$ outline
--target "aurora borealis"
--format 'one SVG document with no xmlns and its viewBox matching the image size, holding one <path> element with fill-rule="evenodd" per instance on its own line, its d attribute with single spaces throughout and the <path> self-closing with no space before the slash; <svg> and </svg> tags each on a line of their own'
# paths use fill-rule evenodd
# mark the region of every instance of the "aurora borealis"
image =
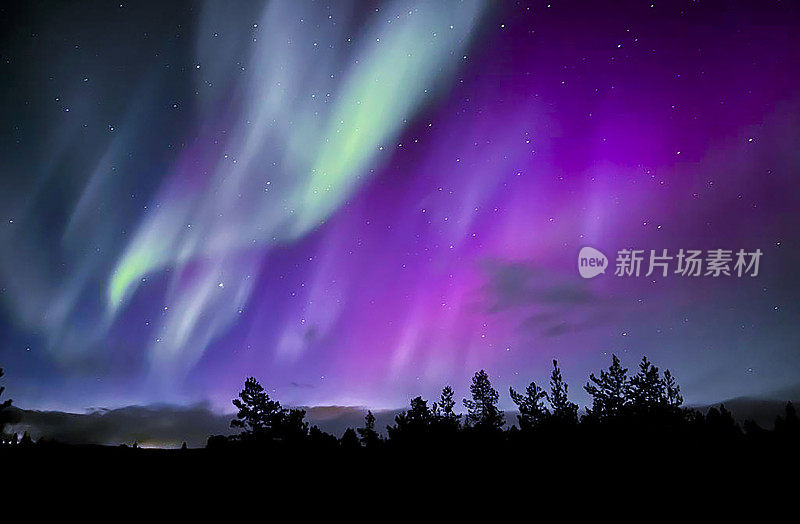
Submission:
<svg viewBox="0 0 800 524">
<path fill-rule="evenodd" d="M 471 372 L 485 367 L 501 391 L 546 378 L 553 357 L 560 361 L 578 401 L 587 372 L 605 365 L 614 352 L 630 366 L 644 354 L 676 373 L 688 402 L 711 402 L 741 395 L 764 395 L 799 386 L 800 363 L 798 170 L 800 163 L 800 9 L 789 2 L 510 2 L 396 0 L 384 2 L 84 2 L 2 6 L 2 132 L 0 142 L 0 358 L 14 402 L 26 407 L 78 410 L 93 406 L 209 401 L 225 407 L 247 375 L 256 375 L 284 404 L 398 407 L 417 394 L 429 397 L 449 382 L 463 397 Z M 760 249 L 764 254 L 755 278 L 613 277 L 613 270 L 588 281 L 579 276 L 575 259 L 583 246 L 593 246 L 613 258 L 618 249 Z"/>
</svg>

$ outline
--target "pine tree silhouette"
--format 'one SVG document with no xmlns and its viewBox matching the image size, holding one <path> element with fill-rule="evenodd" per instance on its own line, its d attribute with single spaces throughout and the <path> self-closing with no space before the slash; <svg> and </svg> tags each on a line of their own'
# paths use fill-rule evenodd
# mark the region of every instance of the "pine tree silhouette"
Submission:
<svg viewBox="0 0 800 524">
<path fill-rule="evenodd" d="M 304 439 L 308 434 L 308 424 L 305 420 L 306 411 L 302 409 L 293 408 L 288 410 L 283 409 L 276 415 L 273 430 L 274 436 L 288 442 L 298 442 Z"/>
<path fill-rule="evenodd" d="M 493 431 L 500 430 L 504 423 L 504 413 L 497 408 L 497 404 L 499 400 L 499 394 L 492 386 L 487 373 L 483 370 L 479 370 L 473 377 L 470 389 L 472 398 L 463 400 L 464 405 L 468 411 L 466 419 L 471 426 L 482 430 Z"/>
<path fill-rule="evenodd" d="M 285 413 L 279 402 L 271 399 L 262 386 L 254 377 L 248 377 L 245 382 L 243 390 L 239 394 L 239 398 L 233 400 L 233 404 L 238 408 L 237 418 L 231 421 L 231 426 L 245 429 L 239 436 L 243 438 L 262 439 L 274 437 L 273 429 L 280 424 Z"/>
<path fill-rule="evenodd" d="M 677 383 L 676 379 L 674 378 L 669 370 L 665 370 L 663 381 L 667 405 L 671 408 L 678 409 L 683 403 L 683 398 L 680 393 L 680 387 Z"/>
<path fill-rule="evenodd" d="M 775 433 L 780 437 L 793 437 L 795 438 L 800 435 L 800 420 L 797 415 L 796 410 L 792 402 L 788 402 L 785 407 L 783 416 L 777 416 L 775 423 Z"/>
<path fill-rule="evenodd" d="M 665 385 L 659 374 L 659 369 L 651 364 L 645 355 L 639 365 L 639 370 L 637 374 L 631 378 L 630 385 L 630 392 L 633 409 L 640 415 L 651 413 L 657 408 L 666 404 Z"/>
<path fill-rule="evenodd" d="M 322 431 L 318 426 L 314 425 L 309 429 L 309 442 L 313 449 L 328 451 L 334 451 L 339 445 L 339 440 L 333 435 Z"/>
<path fill-rule="evenodd" d="M 367 448 L 374 448 L 380 444 L 381 440 L 380 436 L 375 429 L 375 418 L 372 412 L 368 411 L 365 417 L 365 426 L 362 428 L 357 428 L 361 443 Z"/>
<path fill-rule="evenodd" d="M 455 410 L 454 391 L 450 386 L 444 387 L 439 398 L 431 406 L 420 396 L 411 399 L 409 409 L 398 414 L 393 425 L 387 426 L 389 438 L 382 438 L 375 429 L 375 415 L 368 410 L 361 428 L 348 428 L 339 440 L 314 426 L 309 432 L 303 409 L 284 409 L 277 400 L 272 400 L 255 378 L 249 377 L 234 404 L 240 409 L 231 426 L 243 428 L 242 434 L 230 438 L 219 436 L 209 438 L 207 447 L 226 450 L 247 449 L 236 443 L 251 437 L 278 441 L 271 446 L 279 447 L 290 441 L 330 454 L 378 447 L 385 456 L 396 453 L 404 458 L 417 459 L 426 455 L 434 460 L 446 453 L 452 455 L 473 450 L 489 454 L 497 451 L 510 452 L 521 458 L 529 455 L 532 443 L 541 447 L 595 444 L 597 449 L 614 451 L 620 443 L 632 454 L 647 453 L 655 446 L 678 452 L 698 450 L 697 444 L 710 444 L 717 447 L 747 445 L 792 447 L 800 434 L 800 421 L 793 405 L 789 403 L 771 431 L 761 428 L 752 421 L 745 422 L 746 436 L 726 406 L 712 407 L 704 414 L 695 409 L 682 407 L 683 400 L 678 382 L 668 369 L 662 373 L 644 356 L 632 378 L 616 356 L 612 355 L 611 364 L 597 375 L 591 373 L 584 388 L 593 400 L 586 416 L 579 419 L 577 404 L 569 400 L 569 389 L 555 359 L 547 393 L 533 381 L 521 393 L 509 387 L 510 398 L 519 408 L 519 426 L 503 431 L 504 414 L 498 407 L 500 397 L 484 369 L 475 373 L 470 388 L 471 397 L 462 400 L 467 411 L 464 425 Z"/>
<path fill-rule="evenodd" d="M 616 355 L 612 355 L 612 363 L 607 370 L 601 370 L 599 378 L 590 373 L 590 382 L 584 386 L 585 391 L 592 397 L 592 407 L 588 411 L 590 416 L 602 420 L 606 420 L 621 415 L 628 404 L 628 398 L 630 391 L 630 382 L 627 376 L 628 369 L 621 366 L 620 361 Z"/>
<path fill-rule="evenodd" d="M 511 386 L 509 390 L 512 400 L 518 407 L 520 414 L 517 416 L 520 428 L 524 431 L 530 430 L 539 425 L 551 415 L 544 402 L 547 398 L 547 393 L 533 382 L 531 382 L 526 389 L 524 395 L 517 392 Z"/>
<path fill-rule="evenodd" d="M 722 403 L 718 409 L 714 407 L 709 409 L 704 419 L 704 431 L 706 436 L 725 441 L 729 441 L 742 435 L 742 431 L 729 410 L 728 411 Z M 697 420 L 703 420 L 701 416 Z"/>
<path fill-rule="evenodd" d="M 457 431 L 460 427 L 460 421 L 461 415 L 454 412 L 455 404 L 454 391 L 450 385 L 443 387 L 438 403 L 434 403 L 433 409 L 434 417 L 438 426 L 445 431 Z"/>
<path fill-rule="evenodd" d="M 568 400 L 568 386 L 562 377 L 560 368 L 558 366 L 557 360 L 553 360 L 553 364 L 554 368 L 551 374 L 550 383 L 550 392 L 548 397 L 552 410 L 551 416 L 557 423 L 568 424 L 575 424 L 578 420 L 577 415 L 578 409 L 578 405 Z"/>
<path fill-rule="evenodd" d="M 420 396 L 414 398 L 410 401 L 411 406 L 409 410 L 402 412 L 395 417 L 395 426 L 387 426 L 387 430 L 391 439 L 402 442 L 418 441 L 428 436 L 431 430 L 434 419 L 434 413 L 428 408 L 427 401 Z"/>
<path fill-rule="evenodd" d="M 352 451 L 361 448 L 361 444 L 355 431 L 351 428 L 347 428 L 343 435 L 341 439 L 341 446 L 343 450 Z"/>
<path fill-rule="evenodd" d="M 19 446 L 26 448 L 33 447 L 34 443 L 30 435 L 26 430 L 19 442 Z"/>
<path fill-rule="evenodd" d="M 6 440 L 5 432 L 5 428 L 7 424 L 12 422 L 11 409 L 12 402 L 11 398 L 4 401 L 0 401 L 0 445 Z M 0 386 L 0 396 L 1 398 L 4 391 L 6 387 Z M 0 379 L 4 376 L 3 368 L 0 368 Z"/>
<path fill-rule="evenodd" d="M 0 403 L 0 411 L 4 410 L 10 407 L 12 403 L 12 399 L 8 399 Z M 0 395 L 1 397 L 4 391 L 5 391 L 5 387 L 1 386 L 0 387 Z M 4 372 L 3 368 L 0 368 L 0 378 L 4 377 Z"/>
</svg>

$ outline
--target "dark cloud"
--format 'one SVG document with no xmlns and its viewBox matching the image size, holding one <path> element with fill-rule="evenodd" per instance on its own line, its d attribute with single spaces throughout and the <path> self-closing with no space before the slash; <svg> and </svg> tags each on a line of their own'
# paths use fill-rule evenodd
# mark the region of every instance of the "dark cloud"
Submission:
<svg viewBox="0 0 800 524">
<path fill-rule="evenodd" d="M 553 325 L 548 327 L 543 330 L 542 334 L 547 337 L 555 337 L 561 335 L 570 333 L 581 329 L 580 325 L 564 322 L 562 323 Z"/>
<path fill-rule="evenodd" d="M 487 279 L 486 296 L 489 311 L 499 313 L 516 310 L 525 312 L 524 319 L 519 322 L 520 329 L 538 332 L 545 337 L 555 337 L 591 328 L 600 324 L 606 315 L 599 314 L 596 306 L 601 305 L 601 300 L 589 291 L 587 281 L 575 278 L 569 279 L 529 264 L 516 262 L 508 263 L 494 261 L 486 264 Z"/>
<path fill-rule="evenodd" d="M 289 383 L 290 386 L 294 388 L 307 389 L 314 389 L 315 387 L 314 385 L 305 383 L 300 383 L 293 381 Z"/>
<path fill-rule="evenodd" d="M 613 308 L 592 308 L 587 310 L 573 311 L 568 311 L 562 310 L 549 316 L 547 321 L 542 321 L 531 323 L 526 320 L 527 325 L 541 330 L 541 334 L 546 337 L 554 337 L 573 333 L 607 325 L 612 323 L 617 317 L 614 312 Z M 561 319 L 557 322 L 552 322 L 553 319 Z M 544 323 L 545 327 L 541 328 Z"/>
<path fill-rule="evenodd" d="M 520 323 L 520 327 L 524 329 L 529 329 L 536 330 L 540 329 L 542 325 L 554 322 L 561 318 L 560 312 L 552 311 L 544 311 L 532 314 L 528 316 Z"/>
<path fill-rule="evenodd" d="M 517 307 L 526 307 L 538 305 L 579 305 L 590 304 L 598 300 L 588 289 L 586 281 L 573 279 L 568 280 L 528 264 L 492 262 L 486 265 L 486 271 L 488 276 L 487 291 L 490 311 L 500 311 Z"/>
<path fill-rule="evenodd" d="M 554 285 L 547 289 L 542 290 L 540 297 L 541 301 L 545 303 L 562 304 L 586 304 L 595 300 L 594 296 L 586 290 L 576 285 L 565 285 Z"/>
</svg>

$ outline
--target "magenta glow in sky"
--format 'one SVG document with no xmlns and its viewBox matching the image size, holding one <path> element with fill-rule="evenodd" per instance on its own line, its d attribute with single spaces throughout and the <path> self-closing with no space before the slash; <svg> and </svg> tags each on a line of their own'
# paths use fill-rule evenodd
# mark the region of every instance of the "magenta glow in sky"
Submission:
<svg viewBox="0 0 800 524">
<path fill-rule="evenodd" d="M 247 375 L 256 375 L 283 403 L 399 406 L 415 395 L 431 396 L 448 382 L 462 394 L 473 371 L 485 367 L 501 391 L 546 378 L 551 360 L 557 357 L 579 401 L 585 376 L 617 354 L 630 366 L 644 354 L 677 374 L 689 402 L 715 401 L 738 395 L 765 395 L 796 386 L 800 365 L 797 296 L 798 166 L 798 10 L 790 4 L 721 3 L 443 3 L 397 2 L 136 5 L 63 7 L 58 4 L 7 8 L 2 39 L 3 121 L 0 243 L 0 358 L 18 405 L 72 409 L 133 403 L 210 401 L 225 406 Z M 613 270 L 588 281 L 577 273 L 577 253 L 589 245 L 613 258 L 619 249 L 759 249 L 764 253 L 757 278 L 614 277 Z"/>
</svg>

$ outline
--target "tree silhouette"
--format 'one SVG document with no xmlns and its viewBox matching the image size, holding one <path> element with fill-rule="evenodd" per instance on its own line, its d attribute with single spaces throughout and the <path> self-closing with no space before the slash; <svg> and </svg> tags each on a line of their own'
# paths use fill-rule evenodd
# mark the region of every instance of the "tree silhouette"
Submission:
<svg viewBox="0 0 800 524">
<path fill-rule="evenodd" d="M 420 396 L 411 399 L 411 408 L 406 413 L 407 422 L 415 427 L 422 428 L 428 427 L 432 421 L 433 415 L 427 404 L 427 401 Z"/>
<path fill-rule="evenodd" d="M 667 405 L 671 408 L 678 409 L 683 403 L 683 398 L 680 393 L 680 387 L 677 383 L 676 379 L 674 378 L 669 370 L 665 370 L 663 380 Z"/>
<path fill-rule="evenodd" d="M 297 442 L 305 438 L 308 434 L 308 424 L 305 420 L 306 410 L 293 408 L 288 410 L 282 409 L 276 417 L 276 422 L 273 428 L 273 433 L 275 437 L 287 441 Z"/>
<path fill-rule="evenodd" d="M 361 445 L 355 431 L 351 428 L 347 428 L 343 435 L 341 439 L 341 447 L 345 450 L 351 451 L 356 449 L 360 449 Z"/>
<path fill-rule="evenodd" d="M 11 410 L 12 400 L 8 399 L 4 401 L 0 401 L 0 444 L 5 440 L 5 428 L 8 423 L 12 422 Z M 4 391 L 6 387 L 0 386 L 0 396 L 1 398 Z M 4 372 L 2 368 L 0 368 L 0 378 L 4 377 Z"/>
<path fill-rule="evenodd" d="M 719 446 L 767 446 L 778 444 L 789 450 L 800 435 L 800 419 L 791 403 L 786 405 L 784 414 L 778 418 L 772 431 L 763 429 L 751 421 L 745 423 L 746 439 L 741 427 L 724 406 L 712 407 L 705 413 L 682 406 L 683 400 L 678 382 L 668 369 L 662 373 L 644 356 L 635 375 L 630 376 L 614 354 L 609 367 L 589 376 L 584 388 L 593 400 L 586 417 L 578 418 L 578 404 L 569 400 L 569 390 L 557 361 L 553 360 L 548 392 L 532 381 L 522 393 L 509 387 L 510 398 L 519 408 L 519 431 L 515 426 L 503 432 L 504 414 L 498 409 L 499 393 L 493 388 L 486 370 L 475 372 L 470 388 L 471 397 L 463 400 L 467 412 L 464 425 L 456 412 L 453 387 L 444 387 L 439 398 L 430 406 L 420 395 L 411 399 L 409 409 L 398 414 L 393 425 L 387 426 L 388 438 L 381 437 L 375 428 L 376 420 L 371 410 L 366 413 L 363 427 L 347 429 L 340 440 L 314 426 L 309 432 L 304 409 L 283 409 L 278 401 L 272 400 L 255 378 L 249 377 L 234 404 L 240 410 L 231 425 L 245 429 L 240 435 L 229 437 L 210 437 L 206 447 L 232 451 L 250 437 L 280 441 L 273 446 L 284 446 L 283 442 L 294 442 L 308 450 L 335 454 L 344 451 L 355 457 L 360 450 L 378 447 L 382 453 L 398 453 L 405 457 L 441 457 L 444 452 L 453 455 L 470 449 L 508 451 L 520 457 L 529 456 L 533 438 L 539 447 L 564 446 L 573 443 L 599 444 L 601 449 L 622 443 L 628 448 L 642 444 L 642 452 L 653 446 L 664 446 L 664 450 L 694 451 L 698 443 Z"/>
<path fill-rule="evenodd" d="M 709 409 L 705 417 L 700 416 L 696 419 L 704 422 L 704 432 L 707 437 L 711 437 L 716 439 L 729 440 L 739 437 L 743 432 L 733 417 L 730 411 L 721 403 L 719 409 L 713 407 Z"/>
<path fill-rule="evenodd" d="M 336 449 L 339 445 L 339 441 L 335 436 L 321 430 L 318 426 L 314 425 L 309 429 L 309 441 L 312 447 L 316 449 L 331 451 Z"/>
<path fill-rule="evenodd" d="M 7 399 L 6 401 L 0 402 L 0 412 L 10 407 L 12 403 L 12 399 Z M 5 387 L 1 386 L 0 387 L 0 395 L 1 397 L 4 391 L 5 391 Z M 0 368 L 0 378 L 4 377 L 4 372 L 3 368 Z"/>
<path fill-rule="evenodd" d="M 550 383 L 550 392 L 548 397 L 552 410 L 552 417 L 556 422 L 570 424 L 578 423 L 577 415 L 578 405 L 568 400 L 568 384 L 562 379 L 561 371 L 556 360 L 552 360 L 554 368 L 551 374 Z"/>
<path fill-rule="evenodd" d="M 233 404 L 238 408 L 237 418 L 231 421 L 231 427 L 245 428 L 240 437 L 260 439 L 267 438 L 274 436 L 272 430 L 282 422 L 284 411 L 279 402 L 271 399 L 262 386 L 254 377 L 248 377 L 245 382 L 243 390 L 239 394 L 239 398 L 233 400 Z"/>
<path fill-rule="evenodd" d="M 458 430 L 460 427 L 460 421 L 461 415 L 454 412 L 455 404 L 454 391 L 450 385 L 443 387 L 438 403 L 434 403 L 433 411 L 436 422 L 443 430 Z"/>
<path fill-rule="evenodd" d="M 792 402 L 788 402 L 785 407 L 783 416 L 777 416 L 775 423 L 775 433 L 780 437 L 796 437 L 800 432 L 800 419 L 797 415 L 796 410 Z"/>
<path fill-rule="evenodd" d="M 365 417 L 365 426 L 362 428 L 357 428 L 361 443 L 367 448 L 373 448 L 380 444 L 381 439 L 379 434 L 375 429 L 375 418 L 372 412 L 368 411 Z"/>
<path fill-rule="evenodd" d="M 34 443 L 30 435 L 26 430 L 19 442 L 20 447 L 31 447 L 35 444 Z"/>
<path fill-rule="evenodd" d="M 590 382 L 584 386 L 585 391 L 592 397 L 592 406 L 589 412 L 590 416 L 603 420 L 619 416 L 627 406 L 630 389 L 630 382 L 627 376 L 627 369 L 621 366 L 620 361 L 616 355 L 612 355 L 612 363 L 607 370 L 601 370 L 599 378 L 590 373 Z"/>
<path fill-rule="evenodd" d="M 498 392 L 492 386 L 487 373 L 483 370 L 479 370 L 473 377 L 470 389 L 472 399 L 463 399 L 464 406 L 468 409 L 466 420 L 473 427 L 484 430 L 500 430 L 504 423 L 504 413 L 497 408 L 499 397 Z"/>
<path fill-rule="evenodd" d="M 637 413 L 642 414 L 648 413 L 666 404 L 665 385 L 660 376 L 658 368 L 650 363 L 645 355 L 639 365 L 639 370 L 637 374 L 631 378 L 630 385 L 630 394 L 633 408 Z"/>
<path fill-rule="evenodd" d="M 402 412 L 395 417 L 395 426 L 386 426 L 390 437 L 400 441 L 419 440 L 429 433 L 434 419 L 434 413 L 428 408 L 427 401 L 420 396 L 414 398 L 410 401 L 411 406 L 409 410 Z"/>
<path fill-rule="evenodd" d="M 520 413 L 517 417 L 519 422 L 520 429 L 525 431 L 532 429 L 544 421 L 551 414 L 543 402 L 547 399 L 547 393 L 532 381 L 525 390 L 525 394 L 521 394 L 517 392 L 511 386 L 509 390 L 512 400 L 518 407 Z"/>
<path fill-rule="evenodd" d="M 209 449 L 217 450 L 226 448 L 230 442 L 230 438 L 224 435 L 211 435 L 207 440 L 206 444 L 206 448 Z"/>
<path fill-rule="evenodd" d="M 762 442 L 767 436 L 770 432 L 762 428 L 755 420 L 747 419 L 743 425 L 743 429 L 748 438 Z"/>
</svg>

